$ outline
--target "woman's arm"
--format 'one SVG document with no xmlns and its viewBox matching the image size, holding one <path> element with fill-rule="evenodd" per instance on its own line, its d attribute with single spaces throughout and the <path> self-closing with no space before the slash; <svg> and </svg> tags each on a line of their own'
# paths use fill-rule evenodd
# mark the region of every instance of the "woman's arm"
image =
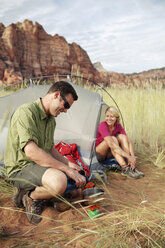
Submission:
<svg viewBox="0 0 165 248">
<path fill-rule="evenodd" d="M 129 151 L 131 156 L 133 160 L 133 162 L 134 163 L 130 164 L 132 170 L 134 170 L 136 166 L 136 156 L 135 158 L 133 147 L 131 142 L 128 138 Z"/>
<path fill-rule="evenodd" d="M 134 152 L 132 144 L 130 140 L 128 138 L 129 151 L 131 156 L 134 156 Z"/>
</svg>

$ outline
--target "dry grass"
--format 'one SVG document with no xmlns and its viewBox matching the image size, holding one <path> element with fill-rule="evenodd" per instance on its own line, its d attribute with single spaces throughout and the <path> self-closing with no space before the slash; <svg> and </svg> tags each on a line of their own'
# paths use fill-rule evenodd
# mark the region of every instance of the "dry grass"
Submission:
<svg viewBox="0 0 165 248">
<path fill-rule="evenodd" d="M 85 248 L 88 247 L 92 248 L 96 247 L 99 248 L 103 247 L 108 248 L 128 247 L 129 248 L 165 248 L 165 217 L 164 206 L 165 202 L 164 197 L 161 202 L 153 200 L 149 202 L 145 200 L 139 201 L 130 201 L 128 192 L 128 199 L 123 198 L 123 200 L 119 201 L 113 198 L 111 190 L 104 184 L 101 186 L 105 189 L 106 195 L 106 199 L 103 206 L 100 208 L 103 215 L 98 218 L 92 218 L 88 217 L 88 211 L 85 207 L 74 208 L 73 212 L 64 213 L 65 215 L 61 214 L 61 217 L 53 219 L 53 217 L 45 215 L 43 217 L 43 225 L 42 223 L 38 226 L 30 226 L 22 232 L 14 233 L 15 232 L 8 233 L 1 230 L 0 237 L 2 244 L 12 241 L 12 246 L 9 247 L 56 247 L 81 247 Z M 7 197 L 11 199 L 12 190 L 11 186 L 1 179 L 0 190 L 6 197 L 0 198 L 0 202 L 4 201 Z M 0 211 L 4 211 L 13 212 L 13 218 L 19 218 L 19 216 L 23 210 L 19 210 L 6 205 L 7 206 L 0 206 Z M 108 208 L 109 205 L 115 209 L 113 211 Z M 18 226 L 16 224 L 14 232 L 18 230 Z M 136 194 L 141 194 L 140 192 L 136 192 Z M 101 181 L 98 185 L 102 185 Z M 115 190 L 114 185 L 113 188 Z"/>
<path fill-rule="evenodd" d="M 165 127 L 165 113 L 164 109 L 165 99 L 165 90 L 161 89 L 151 89 L 153 88 L 144 89 L 138 88 L 140 89 L 110 89 L 106 89 L 113 97 L 117 103 L 120 109 L 123 116 L 126 131 L 132 142 L 133 143 L 136 154 L 142 156 L 144 160 L 162 168 L 165 168 Z M 114 105 L 114 102 L 109 98 L 107 94 L 104 94 L 104 101 L 109 105 Z"/>
<path fill-rule="evenodd" d="M 13 235 L 8 237 L 3 235 L 3 227 L 0 228 L 0 242 L 13 238 L 15 244 L 9 247 L 77 247 L 116 248 L 122 248 L 126 247 L 133 248 L 165 248 L 165 215 L 164 210 L 165 202 L 164 198 L 160 201 L 155 201 L 147 202 L 143 199 L 140 204 L 132 205 L 125 199 L 120 203 L 114 200 L 106 186 L 102 185 L 107 193 L 108 205 L 110 200 L 113 203 L 116 209 L 115 211 L 108 211 L 106 205 L 103 209 L 104 215 L 99 218 L 90 218 L 84 214 L 85 208 L 73 209 L 79 213 L 82 211 L 81 220 L 74 220 L 69 222 L 61 219 L 57 227 L 47 227 L 38 233 L 38 238 L 34 240 L 31 235 L 32 231 L 32 227 L 22 235 Z M 116 89 L 108 88 L 107 91 L 113 96 L 121 110 L 125 123 L 126 131 L 133 143 L 135 151 L 141 163 L 148 164 L 148 166 L 154 165 L 160 168 L 165 168 L 165 128 L 165 113 L 163 108 L 165 99 L 165 91 L 161 89 L 137 89 L 133 88 L 127 89 Z M 0 208 L 2 211 L 8 208 L 8 211 L 15 211 L 10 207 L 5 207 L 2 203 L 6 198 L 11 198 L 12 190 L 12 186 L 3 179 L 5 178 L 0 178 Z M 114 105 L 114 103 L 104 91 L 104 101 L 109 105 Z M 160 180 L 164 180 L 163 169 L 159 176 Z M 42 237 L 48 236 L 47 240 L 42 240 Z M 57 220 L 52 219 L 52 223 Z M 72 231 L 68 235 L 68 230 Z M 142 194 L 140 191 L 135 193 Z M 3 123 L 0 124 L 2 129 Z M 127 205 L 123 204 L 127 201 Z M 4 121 L 7 119 L 4 116 Z"/>
</svg>

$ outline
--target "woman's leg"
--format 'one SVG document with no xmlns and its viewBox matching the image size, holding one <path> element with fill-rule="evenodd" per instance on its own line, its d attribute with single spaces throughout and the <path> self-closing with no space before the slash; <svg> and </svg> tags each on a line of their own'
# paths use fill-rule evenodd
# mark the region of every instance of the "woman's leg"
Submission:
<svg viewBox="0 0 165 248">
<path fill-rule="evenodd" d="M 126 167 L 127 165 L 127 163 L 126 163 L 124 158 L 119 154 L 117 153 L 112 149 L 111 148 L 111 152 L 113 156 L 114 156 L 116 160 L 122 168 Z M 114 142 L 118 147 L 119 145 L 119 143 L 116 137 L 112 136 Z"/>
<path fill-rule="evenodd" d="M 119 144 L 124 152 L 126 152 L 126 153 L 134 158 L 134 163 L 133 161 L 130 165 L 132 170 L 134 170 L 136 166 L 136 159 L 134 155 L 133 147 L 130 141 L 126 135 L 120 134 L 117 136 L 117 139 L 119 143 Z"/>
<path fill-rule="evenodd" d="M 130 154 L 130 150 L 129 141 L 127 136 L 123 134 L 119 134 L 116 138 L 117 138 L 118 142 L 121 147 L 126 153 Z"/>
<path fill-rule="evenodd" d="M 114 142 L 115 144 L 119 146 L 119 144 L 117 138 L 113 136 L 108 136 L 110 137 L 106 137 L 106 139 L 107 141 L 103 140 L 96 148 L 96 152 L 98 156 L 101 160 L 105 160 L 107 158 L 107 154 L 109 158 L 109 154 L 111 151 L 111 153 L 115 158 L 119 164 L 120 164 L 122 168 L 126 167 L 127 165 L 123 157 L 117 153 L 112 149 L 111 150 L 108 144 L 108 140 L 108 138 L 110 142 Z"/>
<path fill-rule="evenodd" d="M 106 159 L 108 152 L 109 150 L 110 152 L 110 149 L 107 142 L 104 140 L 96 147 L 96 152 L 99 159 L 99 160 L 104 161 Z"/>
<path fill-rule="evenodd" d="M 127 142 L 124 142 L 125 140 L 123 142 L 123 146 L 124 144 L 125 152 L 122 147 L 121 148 L 119 142 L 117 138 L 113 136 L 109 136 L 105 138 L 107 139 L 105 140 L 96 147 L 96 153 L 103 159 L 105 159 L 107 155 L 109 150 L 111 151 L 112 155 L 114 156 L 116 160 L 120 165 L 122 168 L 122 172 L 121 174 L 128 177 L 136 179 L 139 178 L 139 175 L 132 170 L 130 168 L 125 160 L 125 157 L 117 152 L 115 152 L 119 150 L 118 147 L 120 147 L 120 150 L 124 151 L 124 154 L 128 153 L 126 152 L 126 148 L 128 152 Z M 111 148 L 110 150 L 110 144 L 111 145 Z"/>
</svg>

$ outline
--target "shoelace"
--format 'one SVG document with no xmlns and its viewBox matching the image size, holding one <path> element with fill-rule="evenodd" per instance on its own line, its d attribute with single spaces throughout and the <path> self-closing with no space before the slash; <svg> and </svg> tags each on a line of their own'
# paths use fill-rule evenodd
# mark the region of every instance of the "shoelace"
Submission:
<svg viewBox="0 0 165 248">
<path fill-rule="evenodd" d="M 42 204 L 42 200 L 38 200 L 34 201 L 33 199 L 33 205 L 36 211 L 35 210 L 36 214 L 40 215 L 42 212 L 42 206 L 43 208 Z"/>
</svg>

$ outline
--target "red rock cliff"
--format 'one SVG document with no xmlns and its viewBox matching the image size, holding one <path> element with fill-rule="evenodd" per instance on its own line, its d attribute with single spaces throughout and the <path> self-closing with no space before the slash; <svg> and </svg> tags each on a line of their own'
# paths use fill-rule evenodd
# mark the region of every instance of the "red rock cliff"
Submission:
<svg viewBox="0 0 165 248">
<path fill-rule="evenodd" d="M 22 23 L 11 24 L 7 28 L 0 22 L 0 85 L 9 84 L 20 81 L 24 78 L 30 79 L 34 77 L 61 74 L 71 74 L 71 72 L 77 74 L 77 70 L 84 77 L 97 82 L 102 83 L 106 86 L 112 85 L 121 86 L 124 84 L 138 86 L 136 87 L 143 86 L 147 82 L 154 85 L 160 82 L 165 85 L 165 68 L 155 69 L 140 73 L 127 74 L 105 71 L 101 64 L 99 63 L 92 64 L 85 50 L 75 43 L 69 44 L 64 37 L 57 35 L 52 36 L 46 33 L 42 26 L 36 22 L 33 24 L 30 20 L 26 20 Z"/>
<path fill-rule="evenodd" d="M 64 37 L 57 35 L 52 36 L 46 33 L 42 26 L 36 22 L 34 25 L 30 20 L 26 20 L 22 23 L 12 24 L 5 28 L 4 24 L 0 24 L 0 79 L 6 84 L 12 83 L 21 80 L 23 77 L 28 78 L 47 75 L 62 74 L 70 74 L 71 72 L 75 72 L 79 69 L 83 76 L 89 78 L 93 80 L 100 80 L 100 76 L 98 71 L 94 67 L 89 58 L 85 50 L 84 50 L 78 45 L 76 43 L 68 44 Z"/>
</svg>

